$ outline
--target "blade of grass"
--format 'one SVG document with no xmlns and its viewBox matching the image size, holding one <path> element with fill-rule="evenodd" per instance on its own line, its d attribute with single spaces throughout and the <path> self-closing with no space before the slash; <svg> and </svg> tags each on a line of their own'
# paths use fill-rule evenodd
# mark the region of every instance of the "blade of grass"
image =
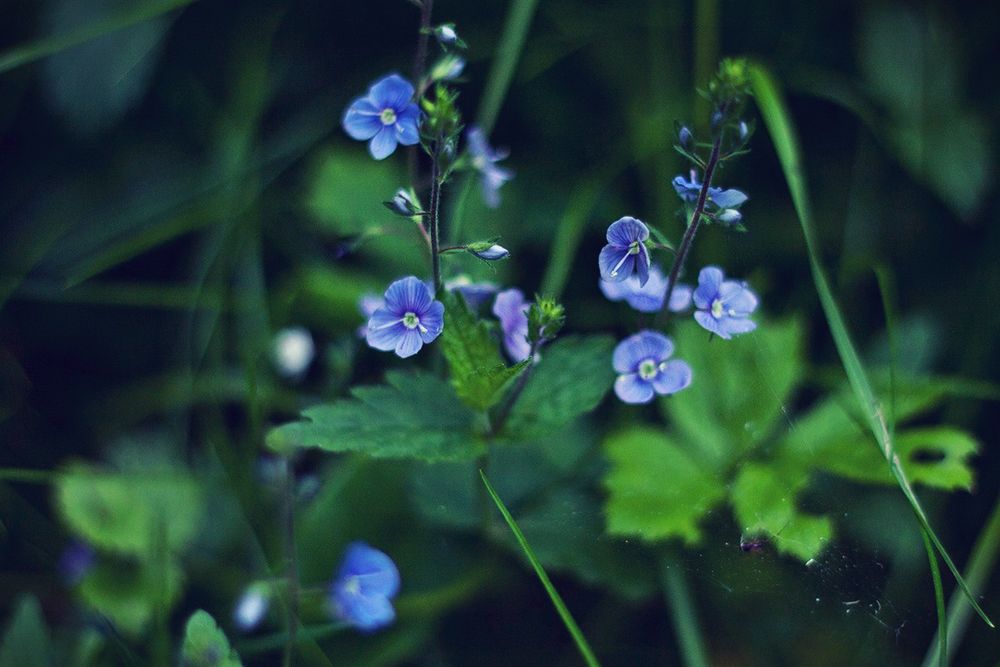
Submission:
<svg viewBox="0 0 1000 667">
<path fill-rule="evenodd" d="M 671 611 L 671 616 L 680 647 L 683 662 L 686 667 L 708 667 L 710 664 L 699 627 L 694 606 L 686 577 L 677 563 L 677 558 L 674 554 L 663 555 L 660 561 L 661 579 L 666 599 Z"/>
<path fill-rule="evenodd" d="M 505 520 L 528 559 L 570 634 L 573 638 L 581 655 L 588 666 L 593 667 L 598 667 L 599 663 L 584 636 L 532 550 L 523 534 L 510 513 L 491 485 L 484 471 L 480 468 L 479 473 L 485 488 Z"/>
<path fill-rule="evenodd" d="M 947 619 L 942 582 L 936 553 L 926 531 L 922 531 L 922 536 L 927 554 L 934 587 L 936 609 L 938 621 L 938 636 L 945 639 L 938 644 L 938 667 L 946 667 L 948 663 L 947 634 Z"/>
<path fill-rule="evenodd" d="M 819 245 L 816 238 L 797 137 L 780 90 L 772 75 L 758 63 L 751 67 L 752 84 L 762 118 L 770 134 L 783 170 L 805 239 L 813 278 L 836 347 L 853 391 L 868 421 L 869 426 L 880 449 L 920 525 L 950 570 L 969 601 L 986 624 L 991 628 L 995 627 L 978 602 L 945 548 L 930 525 L 928 518 L 909 482 L 893 449 L 891 436 L 881 406 L 875 396 L 865 370 L 856 351 L 820 260 Z"/>
<path fill-rule="evenodd" d="M 0 54 L 0 73 L 5 72 L 72 47 L 122 29 L 154 18 L 160 15 L 190 4 L 196 0 L 162 0 L 155 2 L 135 3 L 116 15 L 81 27 L 73 31 L 36 40 L 20 45 Z"/>
</svg>

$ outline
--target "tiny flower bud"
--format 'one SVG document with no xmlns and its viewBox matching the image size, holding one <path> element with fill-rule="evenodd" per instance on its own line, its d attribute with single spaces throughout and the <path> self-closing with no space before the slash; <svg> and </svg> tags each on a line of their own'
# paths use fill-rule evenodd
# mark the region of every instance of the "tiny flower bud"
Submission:
<svg viewBox="0 0 1000 667">
<path fill-rule="evenodd" d="M 233 615 L 236 626 L 244 632 L 252 631 L 264 618 L 270 605 L 270 592 L 266 583 L 256 582 L 246 588 L 237 602 Z"/>
<path fill-rule="evenodd" d="M 421 212 L 419 207 L 415 203 L 411 193 L 405 189 L 399 188 L 391 200 L 382 203 L 392 212 L 403 217 L 411 217 Z"/>
<path fill-rule="evenodd" d="M 477 242 L 468 244 L 466 248 L 470 253 L 481 259 L 488 261 L 495 261 L 504 259 L 509 257 L 510 253 L 507 249 L 498 244 L 487 241 L 488 242 Z"/>
<path fill-rule="evenodd" d="M 434 31 L 434 34 L 437 40 L 443 45 L 450 46 L 456 44 L 458 37 L 456 32 L 451 24 L 443 24 L 436 27 Z"/>
<path fill-rule="evenodd" d="M 746 122 L 741 120 L 738 126 L 739 137 L 741 142 L 745 142 L 749 136 L 749 128 Z"/>
<path fill-rule="evenodd" d="M 529 330 L 528 334 L 530 342 L 542 341 L 554 339 L 565 322 L 565 310 L 563 306 L 551 298 L 536 297 L 536 301 L 529 310 L 528 315 Z"/>
<path fill-rule="evenodd" d="M 728 225 L 734 225 L 740 222 L 742 218 L 742 214 L 736 209 L 729 208 L 721 211 L 716 217 L 721 222 Z"/>
<path fill-rule="evenodd" d="M 694 142 L 694 137 L 688 127 L 682 126 L 678 135 L 679 142 L 683 149 L 689 150 L 692 146 Z"/>
<path fill-rule="evenodd" d="M 462 57 L 451 54 L 445 56 L 438 60 L 431 70 L 430 75 L 431 80 L 436 81 L 451 81 L 457 79 L 463 73 L 466 62 Z"/>
<path fill-rule="evenodd" d="M 717 130 L 719 126 L 723 120 L 723 116 L 722 111 L 716 110 L 711 114 L 710 120 L 711 126 L 713 130 Z"/>
</svg>

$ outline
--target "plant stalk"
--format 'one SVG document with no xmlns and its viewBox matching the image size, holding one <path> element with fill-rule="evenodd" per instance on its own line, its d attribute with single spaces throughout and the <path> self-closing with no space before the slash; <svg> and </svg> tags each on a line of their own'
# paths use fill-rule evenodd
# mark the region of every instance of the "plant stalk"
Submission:
<svg viewBox="0 0 1000 667">
<path fill-rule="evenodd" d="M 283 492 L 284 498 L 284 530 L 286 570 L 288 598 L 286 608 L 286 614 L 287 636 L 284 649 L 283 662 L 283 667 L 291 667 L 294 650 L 297 640 L 299 596 L 299 584 L 297 550 L 295 535 L 294 510 L 295 504 L 294 481 L 294 467 L 291 459 L 285 459 L 286 474 Z"/>
<path fill-rule="evenodd" d="M 440 141 L 435 141 L 431 163 L 431 182 L 429 218 L 431 249 L 432 270 L 435 293 L 441 293 L 443 285 L 441 276 L 440 257 L 440 205 L 441 189 L 439 155 Z"/>
</svg>

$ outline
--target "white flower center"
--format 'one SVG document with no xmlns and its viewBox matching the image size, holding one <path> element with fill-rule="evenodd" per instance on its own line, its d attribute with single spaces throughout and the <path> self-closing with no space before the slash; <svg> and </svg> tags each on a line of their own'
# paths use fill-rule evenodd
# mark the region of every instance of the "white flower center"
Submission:
<svg viewBox="0 0 1000 667">
<path fill-rule="evenodd" d="M 711 313 L 713 317 L 717 319 L 721 317 L 725 311 L 724 306 L 721 299 L 715 299 L 711 305 Z"/>
<path fill-rule="evenodd" d="M 359 578 L 355 576 L 348 578 L 343 585 L 343 590 L 350 595 L 359 595 L 361 587 Z"/>
<path fill-rule="evenodd" d="M 418 316 L 413 312 L 408 312 L 403 315 L 402 321 L 405 327 L 409 329 L 414 329 L 420 326 L 420 321 Z"/>
<path fill-rule="evenodd" d="M 646 359 L 639 363 L 637 374 L 644 380 L 651 380 L 657 375 L 659 367 L 656 361 L 652 359 Z"/>
<path fill-rule="evenodd" d="M 633 241 L 628 248 L 628 255 L 638 255 L 640 252 L 640 241 Z"/>
<path fill-rule="evenodd" d="M 387 126 L 392 125 L 396 123 L 397 117 L 395 111 L 391 108 L 386 108 L 381 111 L 380 115 L 380 119 L 383 124 Z"/>
</svg>

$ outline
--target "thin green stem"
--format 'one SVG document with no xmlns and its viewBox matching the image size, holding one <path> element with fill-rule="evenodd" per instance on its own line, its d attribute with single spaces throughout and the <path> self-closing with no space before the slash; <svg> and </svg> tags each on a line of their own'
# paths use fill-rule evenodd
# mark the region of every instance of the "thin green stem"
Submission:
<svg viewBox="0 0 1000 667">
<path fill-rule="evenodd" d="M 424 72 L 426 63 L 432 11 L 433 7 L 433 0 L 423 0 L 421 5 L 420 27 L 418 33 L 418 39 L 413 64 L 412 78 L 414 85 L 419 87 L 416 92 L 416 96 L 419 100 L 423 93 Z M 407 152 L 407 169 L 410 183 L 415 186 L 418 174 L 419 145 L 414 145 Z"/>
<path fill-rule="evenodd" d="M 677 558 L 672 555 L 664 555 L 660 561 L 661 579 L 667 603 L 670 609 L 671 616 L 685 667 L 708 667 L 709 663 L 703 639 L 698 624 L 696 611 L 693 603 L 689 586 L 683 572 L 677 563 Z"/>
<path fill-rule="evenodd" d="M 484 471 L 480 469 L 479 473 L 483 484 L 521 547 L 550 598 L 565 626 L 571 635 L 578 649 L 586 664 L 590 667 L 599 667 L 599 662 L 586 639 L 528 543 L 524 535 L 508 510 L 490 483 Z"/>
<path fill-rule="evenodd" d="M 290 667 L 297 641 L 299 596 L 299 579 L 294 514 L 295 507 L 294 470 L 293 462 L 289 459 L 285 459 L 286 472 L 284 487 L 284 542 L 288 598 L 285 608 L 286 616 L 287 637 L 284 648 L 283 663 L 284 667 Z"/>
<path fill-rule="evenodd" d="M 0 468 L 0 481 L 19 482 L 23 483 L 46 484 L 55 483 L 58 479 L 59 473 L 47 470 L 38 470 L 14 468 Z"/>
<path fill-rule="evenodd" d="M 715 140 L 703 176 L 703 180 L 694 211 L 674 258 L 668 278 L 668 282 L 662 306 L 656 317 L 657 324 L 662 326 L 670 312 L 668 306 L 678 278 L 693 244 L 708 198 L 708 193 L 714 174 L 719 162 L 722 135 L 721 132 Z"/>
<path fill-rule="evenodd" d="M 926 531 L 921 531 L 928 559 L 934 587 L 935 599 L 938 622 L 938 637 L 942 638 L 938 645 L 938 667 L 947 667 L 948 660 L 947 637 L 947 619 L 942 582 L 936 553 L 933 545 Z"/>
</svg>

